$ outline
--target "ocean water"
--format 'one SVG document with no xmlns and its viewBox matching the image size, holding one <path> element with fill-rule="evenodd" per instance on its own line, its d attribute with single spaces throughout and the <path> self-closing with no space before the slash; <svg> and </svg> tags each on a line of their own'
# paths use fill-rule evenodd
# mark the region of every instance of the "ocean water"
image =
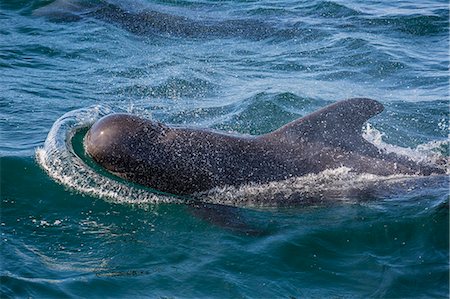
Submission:
<svg viewBox="0 0 450 299">
<path fill-rule="evenodd" d="M 364 137 L 383 149 L 443 167 L 449 164 L 449 1 L 430 0 L 374 1 L 188 1 L 61 1 L 1 0 L 0 5 L 0 45 L 1 289 L 0 298 L 449 298 L 449 188 L 447 176 L 420 177 L 355 175 L 346 167 L 278 183 L 213 190 L 203 198 L 208 206 L 189 205 L 186 201 L 136 186 L 108 175 L 85 156 L 81 142 L 87 128 L 102 115 L 124 111 L 167 123 L 203 127 L 249 134 L 264 134 L 332 102 L 353 97 L 370 97 L 383 103 L 386 111 L 369 121 Z M 369 199 L 348 196 L 352 190 L 377 190 Z M 298 194 L 295 202 L 290 201 L 292 194 Z"/>
</svg>

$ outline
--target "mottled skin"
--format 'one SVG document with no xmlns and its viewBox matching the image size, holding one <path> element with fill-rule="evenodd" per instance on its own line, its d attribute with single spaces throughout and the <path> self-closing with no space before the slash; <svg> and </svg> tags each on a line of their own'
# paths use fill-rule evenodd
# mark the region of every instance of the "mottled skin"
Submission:
<svg viewBox="0 0 450 299">
<path fill-rule="evenodd" d="M 165 34 L 173 36 L 190 38 L 217 37 L 221 38 L 228 37 L 240 37 L 258 40 L 271 37 L 277 33 L 282 31 L 266 23 L 251 19 L 244 19 L 220 21 L 214 20 L 198 20 L 176 15 L 165 13 L 150 9 L 151 5 L 145 9 L 138 11 L 129 3 L 117 1 L 60 0 L 56 0 L 51 3 L 43 7 L 34 10 L 33 14 L 37 16 L 45 16 L 53 20 L 76 21 L 85 18 L 93 18 L 117 25 L 124 29 L 137 35 L 146 36 L 150 36 L 156 34 Z M 295 30 L 283 30 L 284 34 L 296 35 Z"/>
<path fill-rule="evenodd" d="M 328 106 L 305 117 L 292 122 L 271 133 L 258 136 L 250 136 L 224 133 L 210 130 L 167 126 L 157 122 L 126 114 L 115 114 L 106 116 L 95 123 L 89 131 L 84 140 L 86 152 L 98 163 L 111 172 L 120 177 L 155 189 L 173 194 L 182 195 L 205 191 L 214 187 L 229 185 L 236 186 L 252 182 L 261 183 L 280 180 L 343 166 L 349 167 L 355 172 L 381 175 L 404 174 L 416 174 L 425 175 L 445 173 L 440 169 L 415 163 L 407 158 L 381 152 L 373 145 L 362 138 L 361 133 L 362 125 L 371 117 L 383 111 L 383 107 L 379 102 L 369 99 L 349 99 Z"/>
</svg>

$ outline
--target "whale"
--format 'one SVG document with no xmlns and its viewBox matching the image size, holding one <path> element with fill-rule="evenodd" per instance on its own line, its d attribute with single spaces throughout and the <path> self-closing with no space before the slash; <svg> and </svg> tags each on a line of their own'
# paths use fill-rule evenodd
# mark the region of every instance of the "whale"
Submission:
<svg viewBox="0 0 450 299">
<path fill-rule="evenodd" d="M 73 22 L 88 18 L 99 20 L 109 24 L 113 24 L 129 32 L 139 36 L 148 36 L 159 35 L 190 38 L 229 38 L 238 37 L 247 38 L 253 40 L 259 40 L 272 37 L 277 34 L 292 35 L 300 34 L 294 29 L 278 29 L 268 23 L 259 21 L 254 19 L 233 19 L 229 20 L 201 19 L 195 19 L 183 16 L 160 11 L 150 5 L 141 7 L 135 2 L 124 1 L 100 0 L 91 1 L 83 0 L 56 0 L 48 4 L 33 11 L 33 16 L 45 17 L 54 21 L 60 21 Z"/>
<path fill-rule="evenodd" d="M 435 174 L 444 174 L 446 171 L 436 166 L 416 162 L 407 157 L 383 151 L 363 138 L 362 129 L 365 122 L 372 117 L 382 112 L 384 108 L 380 102 L 366 98 L 353 98 L 334 103 L 310 114 L 289 123 L 274 131 L 257 136 L 225 132 L 204 128 L 185 127 L 170 125 L 128 114 L 110 114 L 96 121 L 85 135 L 83 143 L 86 153 L 98 164 L 112 174 L 126 180 L 163 192 L 175 195 L 190 195 L 205 192 L 215 187 L 236 186 L 252 183 L 264 183 L 289 179 L 344 166 L 356 173 L 366 173 L 384 176 L 398 174 L 427 176 Z"/>
</svg>

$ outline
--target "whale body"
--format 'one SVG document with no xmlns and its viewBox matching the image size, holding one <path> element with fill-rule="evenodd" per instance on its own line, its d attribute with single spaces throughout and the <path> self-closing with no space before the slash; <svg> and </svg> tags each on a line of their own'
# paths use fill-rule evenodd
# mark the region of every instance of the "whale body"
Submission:
<svg viewBox="0 0 450 299">
<path fill-rule="evenodd" d="M 138 6 L 136 2 L 99 0 L 94 1 L 82 0 L 56 0 L 48 4 L 33 11 L 33 15 L 38 16 L 44 16 L 52 20 L 59 21 L 77 21 L 86 18 L 92 18 L 116 25 L 134 34 L 141 36 L 149 36 L 161 34 L 178 37 L 195 38 L 225 38 L 240 37 L 258 40 L 272 37 L 278 33 L 292 35 L 299 33 L 295 29 L 287 30 L 281 30 L 274 27 L 267 23 L 252 19 L 213 20 L 195 19 L 163 12 L 153 9 L 152 5 L 137 10 L 134 6 Z"/>
<path fill-rule="evenodd" d="M 383 105 L 375 100 L 363 98 L 355 98 L 334 103 L 311 114 L 287 124 L 272 132 L 258 136 L 234 134 L 204 129 L 170 126 L 154 121 L 127 114 L 111 114 L 100 119 L 90 128 L 84 139 L 84 147 L 89 156 L 111 173 L 127 180 L 161 191 L 176 195 L 187 195 L 207 191 L 215 187 L 228 186 L 239 186 L 243 184 L 277 181 L 344 166 L 358 173 L 367 173 L 385 176 L 396 174 L 420 175 L 443 174 L 444 170 L 432 166 L 419 163 L 393 153 L 385 153 L 362 137 L 362 125 L 370 118 L 384 110 Z"/>
</svg>

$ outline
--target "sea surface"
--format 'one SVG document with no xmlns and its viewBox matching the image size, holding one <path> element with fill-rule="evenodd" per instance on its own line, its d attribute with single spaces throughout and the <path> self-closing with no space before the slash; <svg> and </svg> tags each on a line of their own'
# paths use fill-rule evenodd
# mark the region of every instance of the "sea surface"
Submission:
<svg viewBox="0 0 450 299">
<path fill-rule="evenodd" d="M 449 298 L 449 193 L 448 176 L 418 177 L 379 177 L 368 174 L 355 175 L 346 167 L 278 183 L 215 190 L 204 198 L 207 206 L 188 204 L 182 199 L 137 186 L 110 176 L 86 157 L 81 141 L 87 129 L 100 116 L 116 112 L 127 112 L 171 124 L 201 127 L 248 134 L 264 134 L 328 104 L 351 97 L 368 97 L 383 102 L 386 111 L 369 121 L 363 136 L 381 148 L 446 168 L 449 163 L 449 5 L 447 0 L 291 1 L 205 1 L 175 0 L 161 1 L 64 1 L 0 0 L 0 99 L 1 235 L 0 272 L 0 298 Z M 371 197 L 354 198 L 349 190 L 376 190 Z M 308 192 L 321 196 L 301 196 Z"/>
</svg>

